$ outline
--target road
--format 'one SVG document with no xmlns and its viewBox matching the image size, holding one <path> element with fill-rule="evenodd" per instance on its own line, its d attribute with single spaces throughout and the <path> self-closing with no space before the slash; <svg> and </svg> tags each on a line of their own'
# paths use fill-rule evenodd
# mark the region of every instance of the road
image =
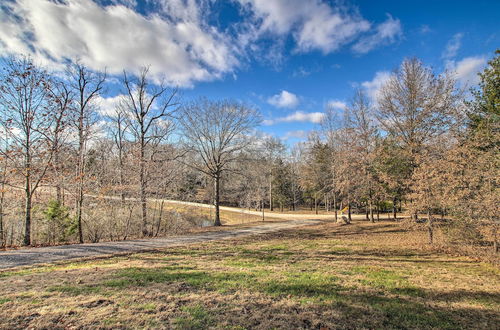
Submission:
<svg viewBox="0 0 500 330">
<path fill-rule="evenodd" d="M 270 212 L 264 211 L 265 218 L 272 218 L 288 220 L 320 219 L 325 220 L 329 220 L 334 219 L 334 214 L 324 215 L 326 214 L 315 215 L 317 214 L 300 214 L 280 213 Z M 262 211 L 253 211 L 245 209 L 233 207 L 220 206 L 220 210 L 222 210 L 252 215 L 262 216 Z M 164 200 L 164 202 L 176 204 L 196 207 L 207 208 L 214 208 L 213 204 L 205 204 L 193 202 L 188 202 L 172 200 Z M 155 201 L 157 199 L 148 199 L 151 201 Z"/>
<path fill-rule="evenodd" d="M 214 231 L 197 234 L 182 236 L 165 238 L 143 239 L 96 243 L 66 245 L 36 248 L 26 248 L 15 250 L 4 251 L 0 252 L 0 270 L 25 266 L 51 263 L 73 259 L 93 257 L 100 257 L 147 251 L 175 246 L 182 246 L 192 244 L 265 233 L 320 223 L 320 220 L 292 220 L 284 222 L 271 222 L 245 228 L 239 228 L 232 230 Z"/>
<path fill-rule="evenodd" d="M 35 248 L 24 248 L 0 252 L 0 270 L 39 264 L 44 264 L 79 258 L 98 257 L 110 256 L 152 250 L 174 246 L 184 245 L 258 234 L 271 232 L 319 223 L 323 220 L 333 220 L 335 215 L 272 213 L 266 212 L 264 217 L 283 220 L 283 222 L 274 222 L 264 223 L 249 227 L 207 232 L 196 234 L 175 237 L 144 239 L 82 244 L 76 244 Z M 262 215 L 261 211 L 254 211 L 233 207 L 221 206 L 221 210 L 254 215 Z M 214 205 L 170 200 L 164 200 L 168 203 L 206 208 L 212 207 Z M 107 196 L 105 198 L 113 199 L 119 197 Z"/>
</svg>

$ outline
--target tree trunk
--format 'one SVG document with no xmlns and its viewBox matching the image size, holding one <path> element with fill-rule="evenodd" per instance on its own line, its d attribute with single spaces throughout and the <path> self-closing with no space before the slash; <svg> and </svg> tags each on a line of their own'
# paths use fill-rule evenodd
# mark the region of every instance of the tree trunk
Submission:
<svg viewBox="0 0 500 330">
<path fill-rule="evenodd" d="M 146 189 L 145 166 L 145 138 L 143 133 L 141 137 L 140 152 L 140 199 L 141 205 L 142 231 L 144 237 L 149 235 L 148 229 L 147 216 L 147 210 Z"/>
<path fill-rule="evenodd" d="M 214 226 L 220 226 L 222 225 L 220 219 L 220 210 L 219 206 L 220 200 L 220 176 L 216 175 L 214 179 L 214 190 L 215 196 L 214 200 L 215 210 L 215 215 Z"/>
<path fill-rule="evenodd" d="M 333 204 L 335 215 L 335 222 L 339 221 L 338 220 L 338 215 L 337 204 L 336 199 L 336 195 L 334 192 L 333 197 L 333 203 L 335 204 Z"/>
<path fill-rule="evenodd" d="M 380 221 L 380 208 L 378 204 L 376 206 L 377 220 L 378 221 Z"/>
<path fill-rule="evenodd" d="M 123 159 L 122 148 L 120 145 L 119 152 L 119 165 L 120 185 L 120 193 L 122 205 L 123 205 L 125 200 L 124 181 L 124 168 Z"/>
<path fill-rule="evenodd" d="M 59 204 L 63 205 L 61 179 L 59 171 L 60 166 L 59 157 L 59 148 L 57 144 L 54 147 L 55 152 L 54 155 L 54 164 L 56 179 L 56 199 L 59 203 Z"/>
<path fill-rule="evenodd" d="M 156 230 L 155 237 L 158 236 L 159 233 L 161 228 L 161 224 L 162 218 L 164 207 L 164 199 L 162 199 L 160 204 L 160 208 L 158 217 L 157 226 Z"/>
<path fill-rule="evenodd" d="M 83 192 L 83 187 L 79 183 L 79 188 L 77 202 L 77 222 L 79 241 L 81 243 L 83 243 L 83 239 L 82 222 L 82 211 L 84 195 Z"/>
<path fill-rule="evenodd" d="M 78 163 L 78 173 L 77 171 L 78 179 L 77 207 L 77 222 L 79 241 L 81 243 L 83 243 L 82 218 L 82 211 L 84 195 L 83 187 L 84 183 L 85 168 L 85 148 L 83 114 L 83 109 L 81 109 L 80 112 L 78 132 L 79 136 Z"/>
<path fill-rule="evenodd" d="M 31 157 L 29 148 L 28 143 L 26 143 L 25 166 L 25 226 L 25 231 L 23 245 L 27 246 L 31 245 L 31 221 L 32 201 L 31 178 Z M 29 136 L 27 140 L 29 141 Z"/>
<path fill-rule="evenodd" d="M 3 215 L 4 209 L 5 193 L 6 173 L 6 167 L 5 165 L 0 189 L 0 247 L 2 247 L 6 246 L 5 234 L 4 227 Z"/>
<path fill-rule="evenodd" d="M 317 198 L 315 194 L 314 200 L 314 204 L 315 214 L 318 214 L 318 211 Z"/>
<path fill-rule="evenodd" d="M 124 240 L 126 240 L 127 239 L 129 230 L 130 224 L 132 217 L 133 210 L 133 206 L 131 205 L 129 209 L 129 214 L 127 220 L 126 226 L 125 229 L 125 233 L 123 239 Z"/>
<path fill-rule="evenodd" d="M 5 243 L 4 234 L 3 215 L 3 208 L 4 198 L 3 193 L 2 191 L 0 198 L 0 247 L 4 247 L 6 245 Z"/>
<path fill-rule="evenodd" d="M 397 200 L 394 196 L 393 201 L 393 219 L 396 220 L 397 220 Z"/>
<path fill-rule="evenodd" d="M 374 215 L 374 213 L 372 201 L 370 198 L 369 203 L 369 208 L 370 216 L 370 220 L 373 224 L 375 222 Z"/>
<path fill-rule="evenodd" d="M 31 223 L 32 201 L 32 197 L 30 189 L 29 177 L 27 177 L 26 179 L 26 183 L 25 210 L 25 233 L 24 238 L 23 245 L 27 246 L 31 245 Z"/>
<path fill-rule="evenodd" d="M 62 193 L 62 189 L 59 183 L 58 183 L 56 187 L 56 199 L 62 206 L 63 204 Z"/>
<path fill-rule="evenodd" d="M 349 200 L 347 204 L 348 210 L 348 220 L 350 224 L 352 220 L 351 209 L 350 202 Z"/>
<path fill-rule="evenodd" d="M 273 211 L 273 199 L 272 182 L 272 174 L 270 178 L 269 189 L 269 205 L 270 211 Z"/>
</svg>

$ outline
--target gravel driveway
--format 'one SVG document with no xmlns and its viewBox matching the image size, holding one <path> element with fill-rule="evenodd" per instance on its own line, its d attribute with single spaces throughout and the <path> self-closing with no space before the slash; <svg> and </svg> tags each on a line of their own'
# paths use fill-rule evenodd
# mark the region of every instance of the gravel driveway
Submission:
<svg viewBox="0 0 500 330">
<path fill-rule="evenodd" d="M 146 239 L 84 244 L 65 245 L 59 246 L 36 248 L 29 248 L 14 250 L 0 252 L 0 269 L 6 269 L 23 266 L 28 266 L 38 264 L 42 264 L 78 258 L 108 256 L 135 252 L 139 252 L 174 246 L 185 245 L 209 241 L 219 240 L 250 235 L 266 233 L 302 226 L 316 224 L 322 221 L 316 220 L 300 219 L 302 220 L 292 220 L 284 222 L 272 222 L 251 227 L 229 230 L 208 232 L 184 236 L 164 238 Z"/>
</svg>

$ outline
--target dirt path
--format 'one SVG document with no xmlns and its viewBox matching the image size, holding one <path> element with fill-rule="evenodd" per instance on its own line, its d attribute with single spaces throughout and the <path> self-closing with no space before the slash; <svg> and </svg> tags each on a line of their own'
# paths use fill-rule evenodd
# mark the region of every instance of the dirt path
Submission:
<svg viewBox="0 0 500 330">
<path fill-rule="evenodd" d="M 245 228 L 238 228 L 233 230 L 215 231 L 183 236 L 164 238 L 134 240 L 70 245 L 36 248 L 30 248 L 0 252 L 0 269 L 6 269 L 30 265 L 50 263 L 78 258 L 107 256 L 146 251 L 173 246 L 185 245 L 209 241 L 218 240 L 250 235 L 272 232 L 301 226 L 317 224 L 321 220 L 292 220 L 284 222 L 272 222 Z"/>
<path fill-rule="evenodd" d="M 284 213 L 268 212 L 267 209 L 264 213 L 265 218 L 273 218 L 290 220 L 309 219 L 321 219 L 325 220 L 334 218 L 334 214 L 321 214 L 317 215 L 313 213 L 307 214 L 296 214 Z M 253 215 L 262 216 L 262 211 L 255 211 L 234 207 L 220 206 L 220 210 L 245 214 Z M 165 202 L 170 204 L 174 204 L 190 206 L 204 208 L 214 208 L 213 204 L 205 204 L 193 202 L 188 202 L 172 200 L 162 200 Z M 155 199 L 150 199 L 151 201 L 155 201 Z M 162 201 L 160 198 L 158 201 Z"/>
</svg>

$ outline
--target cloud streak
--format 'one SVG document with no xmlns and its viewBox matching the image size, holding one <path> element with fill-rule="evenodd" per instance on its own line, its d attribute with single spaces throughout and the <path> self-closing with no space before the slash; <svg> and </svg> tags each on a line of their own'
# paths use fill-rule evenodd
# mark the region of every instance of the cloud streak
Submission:
<svg viewBox="0 0 500 330">
<path fill-rule="evenodd" d="M 326 54 L 339 50 L 343 46 L 354 41 L 365 33 L 369 34 L 359 41 L 359 45 L 354 47 L 355 51 L 361 53 L 367 52 L 380 44 L 393 42 L 402 32 L 400 21 L 389 16 L 388 20 L 374 28 L 372 23 L 362 17 L 358 10 L 344 5 L 332 5 L 325 1 L 283 0 L 238 0 L 252 20 L 248 25 L 248 31 L 245 40 L 255 40 L 267 34 L 274 36 L 283 37 L 291 34 L 296 43 L 296 52 L 308 52 L 318 50 Z"/>
<path fill-rule="evenodd" d="M 461 41 L 463 37 L 463 33 L 458 33 L 453 36 L 451 40 L 449 40 L 442 55 L 442 58 L 447 59 L 454 58 L 457 54 L 461 46 Z"/>
<path fill-rule="evenodd" d="M 394 19 L 389 14 L 387 20 L 376 27 L 375 32 L 370 35 L 364 37 L 359 40 L 352 48 L 355 52 L 362 54 L 367 53 L 381 45 L 388 44 L 392 43 L 399 39 L 402 35 L 402 27 L 399 19 Z"/>
<path fill-rule="evenodd" d="M 321 112 L 314 112 L 308 113 L 301 111 L 297 111 L 287 116 L 262 121 L 264 125 L 268 126 L 280 123 L 299 122 L 308 122 L 317 124 L 321 122 L 324 118 L 325 114 Z"/>
</svg>

